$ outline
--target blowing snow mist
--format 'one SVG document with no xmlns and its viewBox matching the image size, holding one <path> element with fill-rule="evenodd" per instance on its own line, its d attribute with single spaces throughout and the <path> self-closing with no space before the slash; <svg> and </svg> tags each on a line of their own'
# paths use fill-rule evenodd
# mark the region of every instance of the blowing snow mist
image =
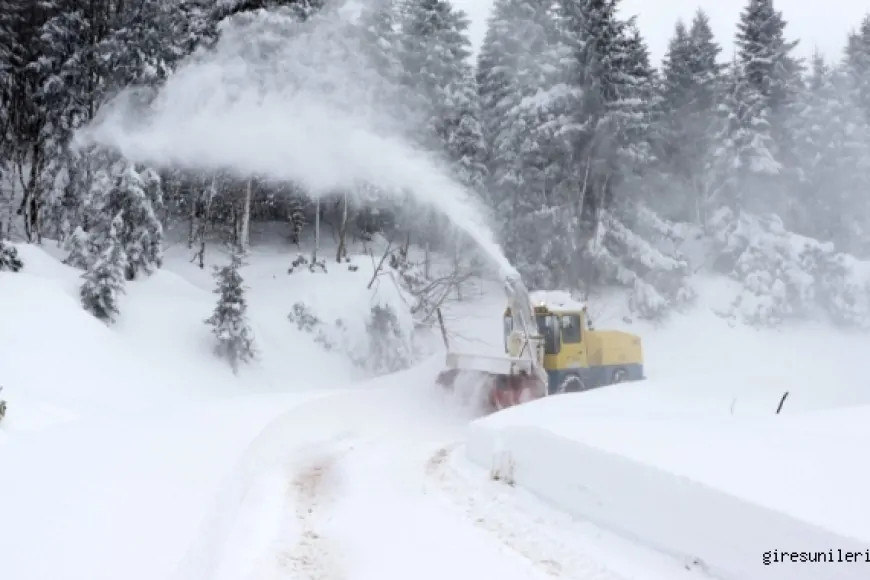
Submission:
<svg viewBox="0 0 870 580">
<path fill-rule="evenodd" d="M 134 88 L 123 92 L 103 106 L 93 123 L 76 134 L 77 145 L 96 145 L 116 150 L 129 159 L 153 165 L 207 171 L 229 171 L 241 176 L 255 176 L 301 184 L 314 198 L 343 189 L 352 193 L 360 182 L 372 184 L 399 201 L 407 194 L 445 214 L 455 226 L 467 233 L 505 274 L 515 274 L 482 218 L 482 212 L 466 190 L 432 157 L 402 137 L 413 131 L 412 115 L 399 115 L 399 92 L 374 67 L 364 46 L 363 30 L 355 23 L 359 12 L 345 5 L 328 7 L 304 24 L 285 11 L 265 11 L 237 16 L 223 23 L 218 44 L 186 59 L 146 107 Z"/>
</svg>

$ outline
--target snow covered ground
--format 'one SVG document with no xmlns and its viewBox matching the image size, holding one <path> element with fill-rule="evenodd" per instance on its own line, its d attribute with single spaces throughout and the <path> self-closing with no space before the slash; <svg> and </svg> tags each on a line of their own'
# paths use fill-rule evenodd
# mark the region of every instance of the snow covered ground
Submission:
<svg viewBox="0 0 870 580">
<path fill-rule="evenodd" d="M 19 274 L 0 273 L 0 298 L 9 305 L 0 324 L 0 383 L 10 411 L 0 426 L 0 495 L 5 501 L 0 527 L 0 572 L 14 580 L 157 579 L 175 580 L 465 578 L 677 579 L 682 578 L 865 578 L 870 564 L 761 564 L 764 551 L 849 549 L 870 543 L 870 505 L 862 495 L 869 480 L 859 452 L 868 440 L 867 338 L 809 326 L 779 332 L 733 327 L 703 309 L 660 328 L 625 321 L 615 301 L 590 304 L 597 327 L 624 327 L 643 335 L 649 381 L 548 399 L 477 421 L 431 386 L 440 364 L 438 353 L 406 371 L 370 380 L 338 350 L 327 352 L 286 318 L 298 300 L 326 321 L 340 316 L 352 329 L 346 350 L 367 348 L 357 334 L 372 300 L 401 300 L 387 282 L 366 290 L 373 268 L 369 256 L 354 257 L 357 272 L 328 262 L 330 273 L 286 272 L 295 254 L 287 248 L 256 244 L 244 270 L 259 360 L 237 376 L 212 355 L 209 329 L 203 322 L 215 305 L 210 269 L 199 270 L 184 244 L 169 247 L 165 269 L 151 278 L 129 284 L 118 324 L 108 329 L 78 307 L 78 272 L 59 263 L 62 254 L 49 242 L 42 248 L 19 246 L 27 268 Z M 483 353 L 500 350 L 503 300 L 496 287 L 483 286 L 444 313 L 454 343 Z M 227 257 L 210 247 L 206 262 L 222 264 Z M 774 412 L 785 390 L 791 392 L 780 416 Z M 719 289 L 712 281 L 702 296 L 717 298 Z"/>
</svg>

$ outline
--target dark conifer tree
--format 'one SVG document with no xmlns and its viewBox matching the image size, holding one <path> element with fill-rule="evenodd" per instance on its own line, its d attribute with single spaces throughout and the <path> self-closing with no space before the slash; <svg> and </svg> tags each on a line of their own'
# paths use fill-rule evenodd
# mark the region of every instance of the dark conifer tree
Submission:
<svg viewBox="0 0 870 580">
<path fill-rule="evenodd" d="M 255 356 L 253 334 L 247 319 L 247 302 L 245 296 L 245 287 L 240 271 L 244 264 L 240 251 L 234 250 L 230 257 L 230 263 L 222 268 L 215 267 L 214 277 L 217 283 L 214 293 L 218 295 L 219 299 L 213 314 L 206 320 L 217 340 L 216 355 L 228 361 L 234 373 L 238 372 L 240 363 L 250 362 Z"/>
</svg>

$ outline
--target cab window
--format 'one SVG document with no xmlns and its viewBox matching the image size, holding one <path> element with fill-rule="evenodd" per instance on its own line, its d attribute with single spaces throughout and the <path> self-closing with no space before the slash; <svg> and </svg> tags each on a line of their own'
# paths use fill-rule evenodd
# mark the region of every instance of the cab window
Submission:
<svg viewBox="0 0 870 580">
<path fill-rule="evenodd" d="M 561 318 L 562 339 L 564 343 L 569 344 L 581 343 L 581 317 L 578 315 L 563 315 Z"/>
<path fill-rule="evenodd" d="M 537 315 L 536 320 L 539 332 L 544 338 L 544 348 L 545 354 L 550 355 L 558 354 L 560 350 L 561 340 L 558 317 L 551 315 Z"/>
</svg>

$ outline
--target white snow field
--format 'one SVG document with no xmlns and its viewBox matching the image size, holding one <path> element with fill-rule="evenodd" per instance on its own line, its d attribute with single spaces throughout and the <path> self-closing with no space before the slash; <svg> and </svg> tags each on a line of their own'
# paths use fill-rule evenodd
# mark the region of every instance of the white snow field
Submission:
<svg viewBox="0 0 870 580">
<path fill-rule="evenodd" d="M 367 380 L 339 351 L 327 352 L 286 318 L 294 303 L 301 300 L 326 321 L 341 316 L 350 328 L 349 351 L 367 348 L 359 329 L 373 299 L 398 304 L 401 295 L 386 277 L 369 292 L 373 261 L 355 248 L 356 273 L 327 260 L 329 273 L 286 272 L 296 253 L 290 248 L 256 243 L 243 271 L 260 359 L 237 376 L 212 355 L 209 329 L 203 322 L 215 304 L 210 273 L 189 262 L 193 253 L 183 245 L 168 247 L 165 268 L 153 277 L 128 284 L 118 324 L 107 328 L 78 307 L 78 272 L 59 263 L 64 254 L 48 241 L 41 247 L 18 245 L 26 266 L 20 274 L 0 273 L 0 299 L 16 308 L 0 322 L 0 379 L 10 410 L 0 425 L 0 572 L 12 580 L 353 580 L 536 578 L 672 580 L 683 578 L 866 578 L 870 565 L 868 470 L 862 459 L 870 439 L 867 338 L 808 325 L 777 332 L 729 326 L 703 306 L 660 327 L 625 322 L 615 300 L 590 304 L 597 327 L 625 327 L 644 336 L 648 381 L 550 398 L 477 420 L 433 386 L 441 360 L 438 352 L 407 371 Z M 445 313 L 452 340 L 475 351 L 498 351 L 504 302 L 496 284 L 484 285 Z M 862 551 L 859 563 L 762 563 L 765 551 Z M 720 299 L 724 290 L 712 282 L 701 296 Z M 222 264 L 227 257 L 209 247 L 206 263 Z M 791 392 L 779 416 L 774 413 L 785 390 Z"/>
</svg>

